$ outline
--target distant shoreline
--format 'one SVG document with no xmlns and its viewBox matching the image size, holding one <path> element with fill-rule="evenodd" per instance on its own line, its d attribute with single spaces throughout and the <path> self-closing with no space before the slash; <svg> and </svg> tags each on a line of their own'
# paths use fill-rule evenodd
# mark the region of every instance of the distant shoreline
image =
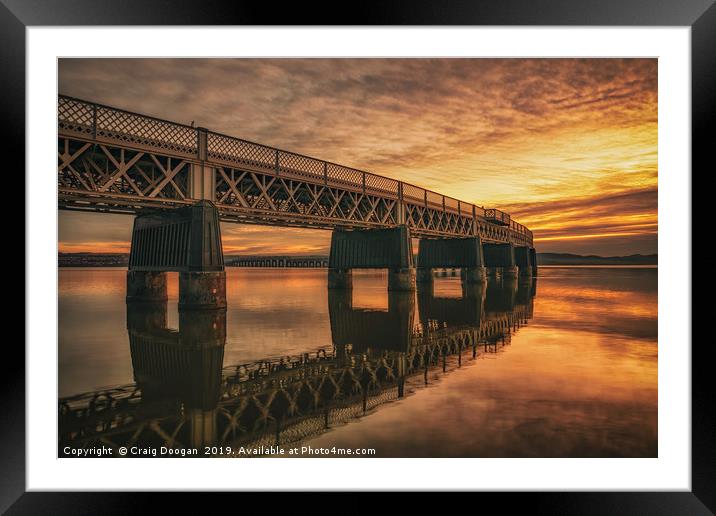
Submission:
<svg viewBox="0 0 716 516">
<path fill-rule="evenodd" d="M 650 255 L 645 255 L 637 254 L 625 256 L 617 256 L 605 257 L 593 255 L 579 255 L 564 253 L 537 253 L 537 261 L 539 266 L 579 265 L 584 266 L 623 265 L 629 265 L 640 266 L 651 265 L 656 266 L 658 263 L 658 255 L 654 254 Z"/>
<path fill-rule="evenodd" d="M 658 269 L 658 265 L 654 264 L 610 264 L 590 265 L 568 264 L 554 264 L 552 265 L 539 265 L 540 268 L 556 269 L 560 268 L 581 269 L 598 269 L 603 268 L 626 269 Z M 69 270 L 74 269 L 115 269 L 128 270 L 128 266 L 114 265 L 59 265 L 57 269 L 65 269 Z M 327 267 L 295 267 L 291 266 L 285 267 L 263 267 L 227 266 L 226 269 L 275 269 L 279 268 L 286 269 L 314 269 L 318 268 L 327 269 Z"/>
<path fill-rule="evenodd" d="M 626 256 L 616 256 L 606 257 L 594 255 L 580 255 L 564 253 L 537 253 L 537 266 L 651 266 L 655 267 L 659 264 L 657 254 L 647 255 L 638 254 Z M 63 268 L 90 267 L 102 267 L 115 268 L 128 266 L 129 253 L 58 253 L 58 267 Z M 225 255 L 226 266 L 231 267 L 233 262 L 239 258 L 256 258 L 260 255 Z M 300 259 L 304 258 L 319 259 L 327 259 L 326 255 L 296 255 L 289 258 Z M 260 258 L 270 259 L 275 258 L 288 258 L 284 255 L 261 255 Z"/>
</svg>

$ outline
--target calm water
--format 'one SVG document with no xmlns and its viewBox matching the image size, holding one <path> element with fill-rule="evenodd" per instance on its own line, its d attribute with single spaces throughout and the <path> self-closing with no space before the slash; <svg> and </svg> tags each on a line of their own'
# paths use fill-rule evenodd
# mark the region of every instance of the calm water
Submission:
<svg viewBox="0 0 716 516">
<path fill-rule="evenodd" d="M 242 447 L 372 448 L 377 456 L 414 457 L 522 457 L 657 457 L 657 270 L 653 268 L 542 268 L 538 279 L 530 282 L 491 281 L 486 287 L 463 290 L 458 277 L 436 277 L 433 290 L 404 295 L 387 293 L 387 274 L 372 271 L 356 274 L 352 296 L 326 289 L 326 269 L 227 269 L 228 310 L 219 312 L 181 313 L 177 311 L 178 278 L 170 273 L 168 304 L 129 306 L 125 303 L 125 269 L 61 269 L 59 275 L 59 353 L 60 455 L 66 446 L 88 449 L 103 443 L 116 447 L 133 443 L 142 447 L 195 448 L 218 456 Z"/>
</svg>

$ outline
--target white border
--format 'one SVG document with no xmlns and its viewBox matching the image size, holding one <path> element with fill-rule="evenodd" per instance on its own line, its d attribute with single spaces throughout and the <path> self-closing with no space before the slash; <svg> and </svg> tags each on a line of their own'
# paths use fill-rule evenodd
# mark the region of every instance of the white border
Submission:
<svg viewBox="0 0 716 516">
<path fill-rule="evenodd" d="M 132 490 L 327 489 L 388 489 L 653 490 L 690 490 L 691 411 L 690 384 L 690 170 L 690 28 L 325 28 L 59 28 L 35 27 L 27 29 L 27 255 L 27 490 Z M 170 459 L 56 459 L 57 443 L 55 434 L 57 369 L 55 349 L 56 335 L 56 219 L 56 57 L 89 56 L 327 56 L 604 57 L 659 57 L 659 322 L 659 459 L 310 459 L 237 461 L 209 459 L 176 460 Z"/>
</svg>

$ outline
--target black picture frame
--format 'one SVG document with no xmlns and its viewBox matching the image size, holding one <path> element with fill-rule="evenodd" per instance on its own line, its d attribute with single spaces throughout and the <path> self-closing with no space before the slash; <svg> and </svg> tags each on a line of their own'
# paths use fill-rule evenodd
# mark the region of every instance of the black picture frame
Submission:
<svg viewBox="0 0 716 516">
<path fill-rule="evenodd" d="M 332 11 L 320 4 L 282 3 L 280 7 L 266 3 L 195 0 L 168 2 L 164 0 L 0 0 L 0 53 L 3 75 L 0 105 L 7 148 L 25 149 L 25 29 L 30 26 L 98 25 L 418 25 L 691 26 L 692 118 L 692 171 L 706 167 L 713 142 L 709 135 L 714 134 L 716 87 L 716 7 L 713 0 L 518 0 L 432 2 L 428 1 L 359 3 L 349 9 L 337 3 Z M 531 511 L 567 514 L 712 514 L 716 509 L 716 465 L 714 405 L 711 400 L 710 371 L 706 341 L 692 347 L 692 492 L 630 492 L 479 494 L 484 498 L 498 501 L 503 512 L 516 504 L 529 503 Z M 49 493 L 25 492 L 25 355 L 23 349 L 6 338 L 6 358 L 2 362 L 2 395 L 4 414 L 0 421 L 0 510 L 13 514 L 64 513 L 126 513 L 144 508 L 151 494 L 53 492 Z M 13 171 L 25 170 L 24 152 L 12 152 L 5 155 Z M 183 504 L 183 496 L 173 496 L 172 503 Z M 693 180 L 694 175 L 684 170 L 684 180 Z M 683 332 L 690 345 L 691 327 Z M 694 254 L 685 251 L 685 259 Z"/>
</svg>

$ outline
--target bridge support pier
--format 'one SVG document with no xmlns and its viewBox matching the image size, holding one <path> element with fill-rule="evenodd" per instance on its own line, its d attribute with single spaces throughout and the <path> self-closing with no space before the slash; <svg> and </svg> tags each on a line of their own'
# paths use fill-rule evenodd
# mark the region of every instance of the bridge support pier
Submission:
<svg viewBox="0 0 716 516">
<path fill-rule="evenodd" d="M 538 270 L 536 254 L 536 249 L 534 248 L 529 248 L 530 262 L 531 260 L 532 270 L 532 274 L 535 278 L 538 274 Z"/>
<path fill-rule="evenodd" d="M 519 270 L 515 261 L 515 251 L 512 243 L 486 243 L 483 247 L 488 276 L 496 278 L 502 277 L 509 278 L 517 278 Z"/>
<path fill-rule="evenodd" d="M 154 271 L 143 271 L 129 270 L 127 274 L 127 287 L 126 302 L 166 302 L 168 298 L 167 291 L 167 277 L 166 272 Z"/>
<path fill-rule="evenodd" d="M 134 222 L 127 283 L 127 301 L 166 301 L 166 271 L 179 271 L 179 308 L 184 309 L 213 309 L 226 307 L 226 279 L 217 208 L 210 201 L 202 200 L 191 206 L 157 212 L 150 212 L 138 215 Z"/>
<path fill-rule="evenodd" d="M 469 237 L 465 238 L 455 238 L 421 239 L 419 243 L 418 266 L 419 282 L 433 282 L 432 269 L 441 268 L 460 268 L 462 281 L 468 283 L 480 283 L 486 281 L 486 274 L 484 263 L 483 247 L 479 237 Z"/>
<path fill-rule="evenodd" d="M 415 289 L 416 275 L 413 259 L 409 228 L 405 224 L 387 229 L 364 229 L 350 231 L 337 229 L 332 232 L 328 276 L 328 289 L 352 289 L 352 270 L 360 268 L 367 269 L 388 269 L 388 291 L 410 291 Z"/>
<path fill-rule="evenodd" d="M 179 276 L 179 309 L 207 309 L 224 308 L 227 306 L 226 301 L 226 271 L 219 271 L 199 272 L 193 271 L 191 272 L 182 272 Z"/>
<path fill-rule="evenodd" d="M 516 264 L 519 269 L 519 276 L 522 278 L 528 278 L 533 276 L 530 248 L 522 246 L 514 247 L 515 258 Z"/>
</svg>

